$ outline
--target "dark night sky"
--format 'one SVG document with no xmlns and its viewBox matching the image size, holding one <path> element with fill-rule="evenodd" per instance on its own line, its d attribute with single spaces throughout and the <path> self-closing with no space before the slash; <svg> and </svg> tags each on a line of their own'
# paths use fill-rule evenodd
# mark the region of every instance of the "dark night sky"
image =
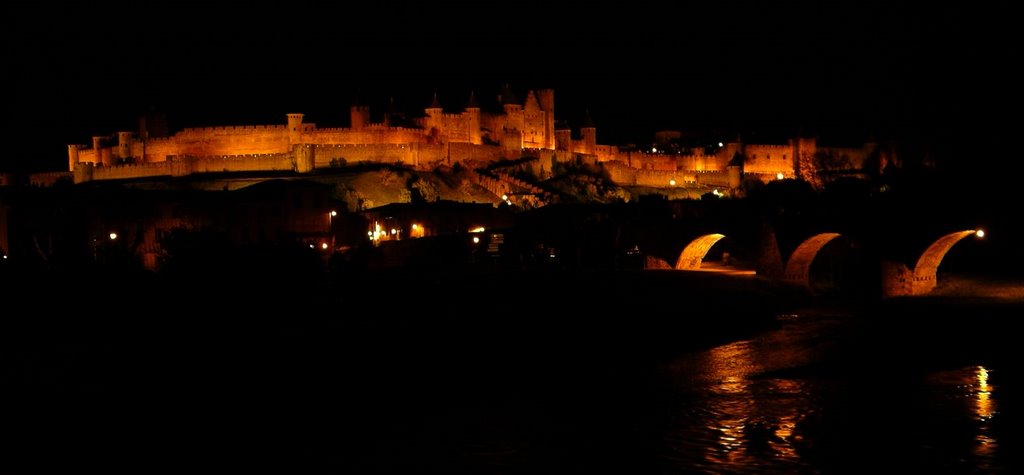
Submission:
<svg viewBox="0 0 1024 475">
<path fill-rule="evenodd" d="M 89 136 L 134 127 L 137 115 L 149 109 L 166 112 L 173 130 L 185 126 L 281 123 L 286 112 L 303 112 L 320 126 L 345 126 L 348 106 L 356 91 L 378 111 L 391 95 L 407 110 L 421 110 L 436 90 L 447 107 L 461 108 L 469 89 L 489 99 L 505 81 L 516 91 L 554 86 L 559 117 L 575 121 L 589 108 L 598 128 L 599 142 L 646 141 L 656 129 L 719 129 L 743 131 L 746 137 L 799 130 L 827 137 L 914 137 L 962 146 L 977 142 L 993 147 L 1011 128 L 997 125 L 994 114 L 1015 114 L 1019 99 L 1012 73 L 1018 48 L 1011 38 L 1009 4 L 913 7 L 889 2 L 842 6 L 832 2 L 787 2 L 785 7 L 714 2 L 715 6 L 654 5 L 632 2 L 597 8 L 586 2 L 558 3 L 562 13 L 551 13 L 551 3 L 499 2 L 387 3 L 371 10 L 342 1 L 322 10 L 310 2 L 288 1 L 259 7 L 243 2 L 145 2 L 117 7 L 6 3 L 3 7 L 4 83 L 8 85 L 6 143 L 16 147 L 0 159 L 1 168 L 53 169 L 66 163 L 66 142 L 89 143 Z"/>
</svg>

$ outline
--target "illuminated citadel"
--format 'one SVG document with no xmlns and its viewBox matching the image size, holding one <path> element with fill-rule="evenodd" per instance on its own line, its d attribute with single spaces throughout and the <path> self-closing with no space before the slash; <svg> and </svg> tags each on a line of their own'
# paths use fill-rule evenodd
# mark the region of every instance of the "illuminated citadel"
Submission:
<svg viewBox="0 0 1024 475">
<path fill-rule="evenodd" d="M 598 143 L 596 129 L 589 121 L 579 128 L 578 138 L 556 120 L 554 90 L 529 91 L 524 102 L 518 100 L 506 89 L 498 98 L 502 111 L 494 113 L 482 111 L 472 94 L 462 112 L 444 112 L 436 98 L 421 118 L 399 122 L 387 114 L 382 122 L 371 122 L 369 107 L 358 105 L 350 107 L 350 128 L 321 128 L 305 121 L 302 113 L 287 114 L 285 123 L 273 125 L 187 128 L 167 137 L 152 137 L 144 127 L 138 132 L 121 131 L 111 136 L 93 136 L 91 145 L 68 145 L 68 168 L 74 182 L 189 175 L 218 172 L 288 171 L 300 173 L 362 162 L 399 164 L 423 170 L 459 163 L 479 165 L 504 159 L 536 158 L 542 172 L 557 162 L 601 163 L 616 184 L 662 187 L 700 185 L 736 187 L 744 175 L 762 180 L 799 177 L 812 156 L 824 154 L 852 170 L 860 170 L 875 146 L 869 143 L 859 148 L 820 148 L 814 139 L 792 139 L 784 144 L 744 144 L 736 141 L 707 149 L 698 148 L 687 154 L 658 152 L 654 149 L 638 151 Z M 38 185 L 68 176 L 68 172 L 35 175 L 32 180 Z"/>
</svg>

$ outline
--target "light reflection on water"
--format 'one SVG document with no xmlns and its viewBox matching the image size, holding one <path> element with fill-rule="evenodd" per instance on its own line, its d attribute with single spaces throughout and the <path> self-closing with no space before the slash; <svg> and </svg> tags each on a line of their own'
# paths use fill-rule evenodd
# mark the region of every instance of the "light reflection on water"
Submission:
<svg viewBox="0 0 1024 475">
<path fill-rule="evenodd" d="M 753 340 L 738 341 L 678 360 L 668 369 L 685 400 L 694 402 L 692 408 L 680 414 L 667 438 L 671 447 L 668 457 L 676 462 L 680 468 L 716 470 L 729 466 L 730 470 L 795 469 L 806 466 L 798 454 L 796 444 L 802 439 L 797 429 L 803 418 L 814 410 L 813 392 L 807 382 L 792 378 L 762 376 L 767 372 L 806 364 L 815 353 L 814 344 L 800 342 L 814 336 L 800 327 L 787 326 L 785 330 L 768 333 Z"/>
<path fill-rule="evenodd" d="M 952 408 L 967 408 L 972 424 L 968 425 L 974 430 L 971 452 L 977 462 L 978 469 L 990 469 L 996 457 L 999 445 L 992 426 L 998 416 L 995 386 L 989 382 L 993 372 L 984 366 L 974 366 L 953 370 L 943 371 L 930 375 L 927 382 L 943 395 L 942 402 Z"/>
<path fill-rule="evenodd" d="M 859 347 L 847 374 L 832 368 L 830 356 L 838 351 L 834 343 L 845 329 L 841 318 L 786 320 L 780 329 L 769 331 L 753 339 L 734 342 L 681 357 L 665 368 L 676 395 L 667 411 L 663 437 L 665 459 L 681 472 L 740 473 L 823 471 L 820 461 L 839 456 L 831 467 L 843 469 L 844 463 L 865 464 L 867 457 L 885 458 L 881 453 L 895 453 L 906 466 L 948 467 L 950 463 L 969 470 L 998 470 L 998 438 L 991 425 L 998 417 L 998 388 L 990 382 L 992 369 L 975 365 L 939 371 L 906 367 L 904 347 L 890 355 L 863 357 L 879 350 L 870 346 Z M 843 407 L 849 388 L 857 390 Z M 825 373 L 807 369 L 827 367 Z M 825 415 L 831 405 L 841 407 Z"/>
</svg>

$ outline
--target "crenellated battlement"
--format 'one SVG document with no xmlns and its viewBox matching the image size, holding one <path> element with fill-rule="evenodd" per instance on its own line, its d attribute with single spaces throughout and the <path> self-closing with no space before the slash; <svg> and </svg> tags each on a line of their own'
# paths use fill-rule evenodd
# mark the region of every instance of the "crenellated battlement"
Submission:
<svg viewBox="0 0 1024 475">
<path fill-rule="evenodd" d="M 220 134 L 249 134 L 262 131 L 271 132 L 283 132 L 287 130 L 287 125 L 243 125 L 239 126 L 220 126 L 197 128 L 186 128 L 175 134 L 175 136 L 199 135 Z"/>
<path fill-rule="evenodd" d="M 352 127 L 319 128 L 300 113 L 287 113 L 283 124 L 221 126 L 186 128 L 168 137 L 145 139 L 146 134 L 121 131 L 113 134 L 92 136 L 92 144 L 68 144 L 68 165 L 77 182 L 167 175 L 182 176 L 195 173 L 276 170 L 306 173 L 316 168 L 337 167 L 360 162 L 400 164 L 425 169 L 462 163 L 486 163 L 529 156 L 538 157 L 537 164 L 570 161 L 605 164 L 614 182 L 665 187 L 689 183 L 737 186 L 740 172 L 765 181 L 779 176 L 796 177 L 797 155 L 825 154 L 853 168 L 862 166 L 873 147 L 846 149 L 817 147 L 815 139 L 793 138 L 786 144 L 746 144 L 734 142 L 710 152 L 698 147 L 679 154 L 632 150 L 597 143 L 597 130 L 590 121 L 578 130 L 580 139 L 572 140 L 572 131 L 566 128 L 556 129 L 554 91 L 547 89 L 528 93 L 523 105 L 505 104 L 502 112 L 482 112 L 478 107 L 450 113 L 436 108 L 425 109 L 428 115 L 406 123 L 420 126 L 391 126 L 387 121 L 370 123 L 368 106 L 354 106 L 349 109 Z M 526 188 L 507 177 L 499 182 Z M 732 161 L 737 153 L 743 153 L 743 161 Z"/>
</svg>

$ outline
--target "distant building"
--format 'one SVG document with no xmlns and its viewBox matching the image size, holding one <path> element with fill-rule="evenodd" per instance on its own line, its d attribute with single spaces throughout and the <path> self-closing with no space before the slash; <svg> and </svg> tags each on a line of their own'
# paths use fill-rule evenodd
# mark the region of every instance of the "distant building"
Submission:
<svg viewBox="0 0 1024 475">
<path fill-rule="evenodd" d="M 555 163 L 572 161 L 604 164 L 612 180 L 620 184 L 662 187 L 697 185 L 736 187 L 744 175 L 765 181 L 781 178 L 807 177 L 814 163 L 824 156 L 848 170 L 860 170 L 876 148 L 872 143 L 856 148 L 822 148 L 811 138 L 793 138 L 782 144 L 743 144 L 739 140 L 714 147 L 689 150 L 665 149 L 636 150 L 597 143 L 596 127 L 587 117 L 575 139 L 569 128 L 556 121 L 554 90 L 529 91 L 521 102 L 506 86 L 498 97 L 501 111 L 483 112 L 471 92 L 461 112 L 445 112 L 436 97 L 421 117 L 405 122 L 389 112 L 382 122 L 371 122 L 370 108 L 358 104 L 351 106 L 349 128 L 321 128 L 305 121 L 302 113 L 287 114 L 285 123 L 272 125 L 188 128 L 167 136 L 161 121 L 140 121 L 141 131 L 94 136 L 90 145 L 68 145 L 68 169 L 74 182 L 186 175 L 219 172 L 289 171 L 299 173 L 363 162 L 398 164 L 424 169 L 459 163 L 487 163 L 503 159 L 532 158 L 539 160 L 541 168 L 549 170 Z M 31 183 L 46 186 L 68 174 L 63 172 L 33 175 Z M 657 143 L 667 143 L 680 135 L 664 130 L 657 135 Z M 149 131 L 150 124 L 160 124 L 161 130 Z"/>
</svg>

